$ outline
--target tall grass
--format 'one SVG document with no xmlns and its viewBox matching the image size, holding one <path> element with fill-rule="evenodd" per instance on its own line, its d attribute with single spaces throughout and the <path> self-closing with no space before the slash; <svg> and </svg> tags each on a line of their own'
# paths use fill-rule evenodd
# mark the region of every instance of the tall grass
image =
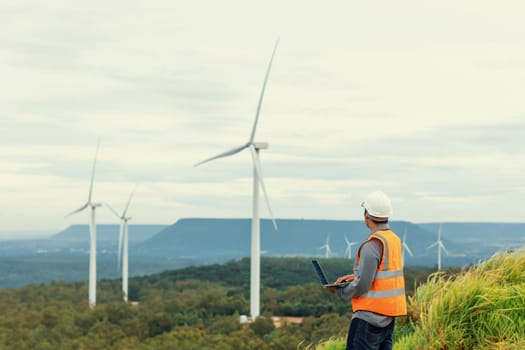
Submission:
<svg viewBox="0 0 525 350">
<path fill-rule="evenodd" d="M 414 332 L 401 338 L 396 344 L 396 349 L 522 349 L 525 342 L 525 249 L 514 252 L 506 252 L 497 254 L 485 262 L 472 267 L 468 270 L 455 276 L 448 276 L 443 273 L 436 273 L 430 276 L 426 284 L 417 289 L 415 294 L 409 301 L 409 315 L 414 326 Z"/>
<path fill-rule="evenodd" d="M 525 349 L 525 248 L 514 252 L 504 252 L 496 254 L 488 260 L 472 267 L 465 271 L 456 275 L 448 275 L 444 273 L 435 273 L 429 277 L 426 283 L 418 288 L 413 296 L 408 300 L 409 324 L 396 328 L 396 332 L 394 350 L 427 350 L 498 349 L 502 350 Z M 317 347 L 318 350 L 343 350 L 346 342 L 342 339 L 332 339 Z"/>
</svg>

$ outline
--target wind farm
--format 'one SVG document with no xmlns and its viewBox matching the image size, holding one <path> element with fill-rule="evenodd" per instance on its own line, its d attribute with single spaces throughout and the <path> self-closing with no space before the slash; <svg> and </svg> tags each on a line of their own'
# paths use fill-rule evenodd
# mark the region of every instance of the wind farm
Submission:
<svg viewBox="0 0 525 350">
<path fill-rule="evenodd" d="M 129 2 L 41 3 L 29 0 L 4 3 L 0 45 L 2 78 L 0 144 L 0 309 L 0 349 L 259 349 L 344 349 L 353 307 L 360 308 L 360 300 L 346 300 L 319 285 L 310 260 L 320 261 L 330 281 L 360 271 L 369 252 L 387 263 L 378 265 L 377 283 L 361 305 L 396 316 L 393 343 L 395 349 L 525 349 L 525 333 L 522 320 L 525 229 L 523 214 L 525 159 L 523 84 L 525 65 L 523 2 L 505 3 L 401 0 L 397 2 L 323 3 L 257 2 Z M 387 223 L 370 208 L 359 207 L 365 195 L 374 191 L 387 193 L 393 207 Z M 364 245 L 377 223 L 386 224 L 395 234 L 376 235 L 389 249 Z M 408 311 L 386 309 L 392 278 L 397 302 L 405 293 Z"/>
</svg>

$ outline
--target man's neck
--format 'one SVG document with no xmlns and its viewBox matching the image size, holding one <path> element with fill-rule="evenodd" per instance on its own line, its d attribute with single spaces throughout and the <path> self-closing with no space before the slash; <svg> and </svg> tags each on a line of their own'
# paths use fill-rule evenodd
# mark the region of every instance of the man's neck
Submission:
<svg viewBox="0 0 525 350">
<path fill-rule="evenodd" d="M 369 225 L 370 233 L 371 234 L 372 234 L 380 230 L 386 230 L 390 229 L 389 224 L 388 222 L 384 223 L 377 223 L 371 222 L 370 227 Z"/>
</svg>

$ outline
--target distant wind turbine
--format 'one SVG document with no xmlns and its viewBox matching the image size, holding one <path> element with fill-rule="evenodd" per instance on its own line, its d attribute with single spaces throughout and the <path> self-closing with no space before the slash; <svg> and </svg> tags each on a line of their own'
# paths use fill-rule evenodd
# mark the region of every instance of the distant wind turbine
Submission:
<svg viewBox="0 0 525 350">
<path fill-rule="evenodd" d="M 119 233 L 118 252 L 118 267 L 120 270 L 121 256 L 122 252 L 122 285 L 123 299 L 126 303 L 128 300 L 128 221 L 132 218 L 127 216 L 126 216 L 130 203 L 135 191 L 134 188 L 129 197 L 128 201 L 122 214 L 118 214 L 112 207 L 107 204 L 106 205 L 121 221 Z"/>
<path fill-rule="evenodd" d="M 441 251 L 443 250 L 447 256 L 449 254 L 441 240 L 441 236 L 442 228 L 441 224 L 440 224 L 438 232 L 438 240 L 426 248 L 429 249 L 436 246 L 438 247 L 438 267 L 437 265 L 438 271 L 441 270 L 442 264 L 442 255 Z"/>
<path fill-rule="evenodd" d="M 258 103 L 254 122 L 249 139 L 246 143 L 242 145 L 207 159 L 196 164 L 195 166 L 220 158 L 234 155 L 245 149 L 249 149 L 252 156 L 254 169 L 253 176 L 253 206 L 252 229 L 251 243 L 250 300 L 250 311 L 252 320 L 255 320 L 260 314 L 260 230 L 259 207 L 259 185 L 263 191 L 266 204 L 272 219 L 273 225 L 276 231 L 278 230 L 270 205 L 266 191 L 263 178 L 262 170 L 259 159 L 259 151 L 268 148 L 268 144 L 264 143 L 254 142 L 255 135 L 260 112 L 266 86 L 274 57 L 279 41 L 278 39 L 275 44 L 271 58 L 268 65 L 264 81 Z"/>
<path fill-rule="evenodd" d="M 89 296 L 88 298 L 89 306 L 93 308 L 96 304 L 96 230 L 95 213 L 95 209 L 101 205 L 100 203 L 96 203 L 92 200 L 92 196 L 94 179 L 97 157 L 100 143 L 98 141 L 92 171 L 89 192 L 87 202 L 83 206 L 65 216 L 67 217 L 82 211 L 89 207 L 91 209 L 90 232 L 90 244 L 89 267 Z"/>
<path fill-rule="evenodd" d="M 359 242 L 350 242 L 346 236 L 345 237 L 346 246 L 345 255 L 348 259 L 352 259 L 353 258 L 352 249 L 353 246 L 359 244 Z"/>
<path fill-rule="evenodd" d="M 320 249 L 324 249 L 325 251 L 325 258 L 329 258 L 332 254 L 332 252 L 329 243 L 329 235 L 326 240 L 326 243 L 320 247 L 318 248 Z"/>
<path fill-rule="evenodd" d="M 402 259 L 403 265 L 404 267 L 405 259 L 405 255 L 404 253 L 405 251 L 409 253 L 411 257 L 412 255 L 413 257 L 413 253 L 412 252 L 406 243 L 406 240 L 407 230 L 405 227 L 405 229 L 402 242 L 403 251 L 402 254 Z"/>
</svg>

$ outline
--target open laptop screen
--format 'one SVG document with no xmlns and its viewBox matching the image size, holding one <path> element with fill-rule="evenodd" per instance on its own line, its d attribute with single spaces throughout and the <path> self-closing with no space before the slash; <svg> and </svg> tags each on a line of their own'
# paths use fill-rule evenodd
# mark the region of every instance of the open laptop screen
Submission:
<svg viewBox="0 0 525 350">
<path fill-rule="evenodd" d="M 324 287 L 329 287 L 333 286 L 338 287 L 343 287 L 349 284 L 351 282 L 344 282 L 336 284 L 334 282 L 333 284 L 329 283 L 318 261 L 316 260 L 312 260 L 312 263 L 315 271 L 319 278 L 320 282 L 323 286 Z"/>
</svg>

